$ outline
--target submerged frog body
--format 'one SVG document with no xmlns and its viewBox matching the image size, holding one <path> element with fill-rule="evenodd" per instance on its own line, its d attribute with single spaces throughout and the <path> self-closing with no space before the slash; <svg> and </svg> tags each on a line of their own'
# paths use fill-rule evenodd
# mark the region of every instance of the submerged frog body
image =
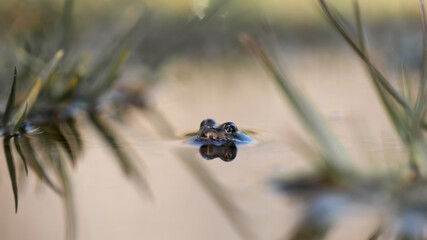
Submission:
<svg viewBox="0 0 427 240">
<path fill-rule="evenodd" d="M 213 119 L 206 119 L 201 122 L 199 131 L 198 131 L 196 136 L 192 139 L 191 139 L 190 143 L 198 145 L 210 144 L 219 145 L 230 142 L 239 145 L 251 143 L 253 140 L 248 136 L 244 133 L 238 130 L 237 126 L 232 122 L 227 122 L 220 125 L 217 125 Z"/>
</svg>

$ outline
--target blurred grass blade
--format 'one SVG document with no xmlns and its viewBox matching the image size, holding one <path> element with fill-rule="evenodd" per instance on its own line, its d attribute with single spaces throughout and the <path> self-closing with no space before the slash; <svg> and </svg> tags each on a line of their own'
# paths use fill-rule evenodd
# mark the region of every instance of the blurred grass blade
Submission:
<svg viewBox="0 0 427 240">
<path fill-rule="evenodd" d="M 131 49 L 135 44 L 139 43 L 141 39 L 146 35 L 141 32 L 143 26 L 146 21 L 147 14 L 142 14 L 135 22 L 132 27 L 131 26 L 118 42 L 112 46 L 108 48 L 108 50 L 102 52 L 101 56 L 97 57 L 97 62 L 93 64 L 93 65 L 89 72 L 83 77 L 82 82 L 90 82 L 94 84 L 96 83 L 98 77 L 101 76 L 105 69 L 109 68 L 114 60 L 117 59 L 121 52 L 126 48 Z"/>
<path fill-rule="evenodd" d="M 27 161 L 25 155 L 24 155 L 20 146 L 19 140 L 19 136 L 15 136 L 13 139 L 14 141 L 15 147 L 18 153 L 24 164 L 26 174 L 28 177 L 28 170 Z"/>
<path fill-rule="evenodd" d="M 92 102 L 93 102 L 99 98 L 103 93 L 112 87 L 113 83 L 117 80 L 120 68 L 124 63 L 129 56 L 130 52 L 128 49 L 123 49 L 117 58 L 112 64 L 112 65 L 109 69 L 103 81 L 102 82 L 98 82 L 98 86 L 93 90 L 90 96 L 92 98 Z"/>
<path fill-rule="evenodd" d="M 27 102 L 26 104 L 25 102 L 25 107 L 23 112 L 21 116 L 20 116 L 18 121 L 16 123 L 14 130 L 15 133 L 18 132 L 20 127 L 24 120 L 25 119 L 28 106 Z"/>
<path fill-rule="evenodd" d="M 179 157 L 185 165 L 199 182 L 203 185 L 203 189 L 207 191 L 211 196 L 227 219 L 232 225 L 242 239 L 256 239 L 250 228 L 244 223 L 244 219 L 238 207 L 226 193 L 226 192 L 206 169 L 194 158 L 192 154 L 184 150 L 177 153 Z"/>
<path fill-rule="evenodd" d="M 325 0 L 318 0 L 324 12 L 335 28 L 359 56 L 368 66 L 371 71 L 376 77 L 380 84 L 408 113 L 413 114 L 413 110 L 407 100 L 389 83 L 381 72 L 373 65 L 368 57 L 355 42 L 350 36 L 346 29 L 345 29 L 336 16 L 332 11 L 327 4 Z"/>
<path fill-rule="evenodd" d="M 75 152 L 73 151 L 73 147 L 71 147 L 71 143 L 70 143 L 68 138 L 62 133 L 60 128 L 57 123 L 51 123 L 48 125 L 42 126 L 40 127 L 43 133 L 44 133 L 43 136 L 47 138 L 51 139 L 59 143 L 62 148 L 66 153 L 70 159 L 74 168 L 76 161 Z"/>
<path fill-rule="evenodd" d="M 382 232 L 382 228 L 381 226 L 377 228 L 368 239 L 369 240 L 378 240 L 381 236 Z"/>
<path fill-rule="evenodd" d="M 63 195 L 63 193 L 61 189 L 53 183 L 53 182 L 46 173 L 43 166 L 41 165 L 37 159 L 36 155 L 28 137 L 22 136 L 24 137 L 19 138 L 18 140 L 20 144 L 22 152 L 23 152 L 31 169 L 33 169 L 40 179 L 41 179 L 46 182 L 47 185 L 54 191 L 59 195 Z"/>
<path fill-rule="evenodd" d="M 197 22 L 205 23 L 218 13 L 221 9 L 225 7 L 228 3 L 232 2 L 232 0 L 211 0 L 210 6 L 206 9 L 205 8 L 204 16 L 201 20 L 197 19 L 192 20 L 191 22 L 187 24 L 187 28 L 194 27 L 198 25 Z"/>
<path fill-rule="evenodd" d="M 183 137 L 193 137 L 198 135 L 198 132 L 191 132 L 187 133 L 185 133 L 185 134 L 181 136 Z"/>
<path fill-rule="evenodd" d="M 113 132 L 111 127 L 110 127 L 99 118 L 98 113 L 91 112 L 89 114 L 89 118 L 92 123 L 97 131 L 113 151 L 123 171 L 127 176 L 134 177 L 139 183 L 139 187 L 141 187 L 147 194 L 151 195 L 151 191 L 148 184 L 146 180 L 140 173 L 137 168 L 127 154 L 123 150 L 119 145 L 117 141 L 117 136 Z"/>
<path fill-rule="evenodd" d="M 144 109 L 144 114 L 149 120 L 154 128 L 160 135 L 162 137 L 166 139 L 172 139 L 176 138 L 174 131 L 167 119 L 161 112 L 154 108 L 148 108 Z M 188 133 L 184 136 L 193 136 L 197 135 L 197 131 L 193 133 Z"/>
<path fill-rule="evenodd" d="M 74 155 L 74 157 L 77 157 L 77 155 L 80 151 L 80 146 L 81 142 L 79 143 L 80 140 L 79 139 L 78 140 L 79 136 L 74 134 L 76 133 L 71 129 L 69 121 L 66 121 L 58 123 L 58 126 L 59 130 L 64 137 L 66 139 L 70 146 Z"/>
<path fill-rule="evenodd" d="M 15 46 L 13 50 L 13 52 L 19 62 L 25 66 L 31 69 L 31 70 L 38 71 L 43 68 L 43 67 L 46 63 L 39 58 L 35 56 L 34 56 L 30 53 L 24 48 L 20 46 Z"/>
<path fill-rule="evenodd" d="M 412 240 L 425 239 L 425 230 L 426 218 L 425 214 L 420 211 L 420 210 L 413 206 L 414 209 L 406 209 L 402 212 L 397 220 L 398 224 L 398 229 L 397 235 L 395 239 L 400 240 Z"/>
<path fill-rule="evenodd" d="M 6 129 L 8 129 L 8 125 L 13 109 L 15 101 L 16 89 L 17 74 L 17 70 L 15 66 L 14 71 L 14 75 L 11 89 L 6 107 L 6 109 L 2 119 L 3 127 Z"/>
<path fill-rule="evenodd" d="M 301 220 L 298 224 L 294 230 L 290 240 L 312 240 L 325 239 L 329 231 L 333 226 L 345 212 L 345 211 L 349 205 L 349 199 L 345 196 L 339 194 L 329 193 L 324 193 L 315 196 L 314 198 L 309 200 L 308 206 Z"/>
<path fill-rule="evenodd" d="M 42 80 L 43 88 L 51 84 L 51 77 L 53 73 L 57 67 L 64 54 L 64 51 L 62 50 L 58 50 L 53 57 L 40 73 L 40 76 Z"/>
<path fill-rule="evenodd" d="M 17 212 L 18 208 L 18 194 L 17 183 L 15 167 L 10 145 L 10 136 L 6 136 L 3 140 L 3 145 L 7 163 L 10 179 L 11 181 L 14 198 L 15 204 L 15 212 Z"/>
<path fill-rule="evenodd" d="M 370 59 L 366 50 L 366 45 L 364 42 L 364 32 L 362 28 L 361 18 L 359 5 L 357 0 L 355 2 L 356 18 L 359 36 L 359 41 L 360 49 L 357 45 L 352 39 L 343 26 L 343 25 L 335 15 L 338 15 L 332 11 L 326 3 L 325 0 L 319 0 L 321 6 L 329 20 L 331 21 L 334 26 L 341 35 L 365 63 L 367 65 L 378 92 L 382 88 L 384 88 L 383 92 L 380 92 L 380 95 L 383 101 L 389 101 L 385 104 L 391 105 L 391 101 L 384 97 L 389 94 L 395 101 L 401 105 L 408 115 L 413 115 L 415 114 L 419 116 L 418 112 L 414 113 L 414 111 L 411 106 L 410 100 L 401 95 L 387 80 L 384 76 L 373 64 Z M 422 128 L 427 129 L 427 124 L 425 120 L 421 118 L 422 119 L 416 119 L 416 123 L 418 123 Z M 394 107 L 394 108 L 390 110 L 398 109 Z M 424 100 L 424 105 L 427 104 Z M 423 80 L 426 77 L 422 77 Z M 425 18 L 424 14 L 422 17 Z M 422 95 L 418 95 L 422 97 Z"/>
<path fill-rule="evenodd" d="M 405 127 L 405 123 L 400 114 L 396 111 L 397 109 L 389 98 L 386 93 L 383 89 L 377 76 L 371 66 L 371 65 L 367 64 L 367 66 L 375 87 L 390 118 L 392 122 L 394 127 L 401 139 L 405 144 L 407 137 L 406 131 L 402 131 Z M 365 36 L 364 33 L 362 19 L 359 5 L 357 0 L 354 2 L 354 6 L 356 18 L 356 23 L 358 32 L 359 40 L 359 44 L 361 47 L 361 51 L 368 60 L 369 58 L 368 53 L 366 50 Z"/>
<path fill-rule="evenodd" d="M 100 118 L 97 115 L 97 113 L 93 113 L 89 114 L 90 119 L 93 124 L 98 132 L 108 144 L 114 152 L 114 153 L 118 159 L 120 164 L 123 171 L 126 175 L 131 175 L 134 169 L 132 162 L 129 158 L 125 152 L 123 152 L 118 143 L 116 139 L 116 136 L 111 132 L 110 132 L 108 127 L 104 125 Z"/>
<path fill-rule="evenodd" d="M 412 92 L 413 87 L 412 86 L 412 82 L 409 76 L 408 68 L 403 64 L 402 63 L 401 72 L 401 89 L 403 90 L 401 90 L 404 94 L 404 95 L 409 101 L 411 103 L 415 102 Z"/>
<path fill-rule="evenodd" d="M 417 120 L 423 120 L 425 108 L 427 107 L 426 91 L 425 84 L 426 86 L 427 70 L 427 26 L 425 9 L 424 2 L 423 0 L 419 0 L 420 2 L 421 17 L 422 33 L 422 47 L 423 45 L 422 54 L 422 67 L 420 79 L 419 89 L 416 102 L 415 109 L 417 116 Z"/>
<path fill-rule="evenodd" d="M 304 223 L 300 223 L 294 231 L 292 235 L 289 239 L 290 240 L 321 240 L 326 238 L 326 236 L 330 229 L 330 227 L 322 227 L 308 223 L 302 222 Z"/>
<path fill-rule="evenodd" d="M 190 2 L 191 8 L 193 12 L 199 19 L 203 19 L 205 16 L 205 12 L 207 8 L 209 5 L 209 0 L 191 0 Z"/>
<path fill-rule="evenodd" d="M 75 120 L 73 119 L 69 119 L 68 121 L 67 119 L 67 124 L 69 129 L 70 129 L 72 135 L 76 142 L 78 151 L 81 152 L 83 151 L 83 146 L 84 146 L 82 141 L 81 136 L 76 126 Z"/>
<path fill-rule="evenodd" d="M 64 92 L 58 97 L 58 101 L 61 102 L 71 97 L 75 91 L 76 88 L 79 82 L 77 77 L 75 75 L 71 80 L 67 87 L 66 87 Z"/>
<path fill-rule="evenodd" d="M 60 32 L 61 30 L 61 36 L 59 44 L 59 48 L 63 48 L 67 51 L 71 42 L 70 40 L 72 40 L 71 36 L 73 35 L 73 20 L 72 11 L 73 13 L 74 0 L 65 0 L 63 9 L 62 13 L 61 26 Z"/>
<path fill-rule="evenodd" d="M 16 123 L 18 122 L 20 118 L 24 116 L 24 120 L 26 115 L 26 114 L 23 113 L 26 112 L 28 113 L 36 101 L 38 96 L 41 89 L 41 79 L 42 78 L 38 77 L 35 84 L 30 91 L 26 99 L 25 100 L 25 104 L 21 105 L 17 112 L 16 113 L 13 119 L 13 122 Z"/>
<path fill-rule="evenodd" d="M 367 56 L 368 56 L 366 46 L 362 20 L 360 8 L 359 4 L 357 0 L 354 1 L 354 5 L 356 20 L 357 30 L 359 39 L 359 43 L 361 51 Z"/>
<path fill-rule="evenodd" d="M 423 177 L 427 177 L 427 144 L 425 139 L 421 136 L 417 136 L 411 140 L 411 144 L 407 147 L 409 152 L 409 160 L 412 165 L 415 165 L 416 169 L 414 169 L 419 171 Z"/>
<path fill-rule="evenodd" d="M 405 121 L 403 117 L 407 115 L 400 114 L 396 111 L 396 107 L 389 98 L 381 87 L 376 79 L 376 76 L 371 73 L 371 78 L 374 78 L 374 85 L 379 95 L 385 109 L 388 114 L 393 126 L 401 140 L 404 144 L 407 144 L 408 134 Z"/>
<path fill-rule="evenodd" d="M 62 147 L 70 159 L 73 167 L 77 166 L 76 165 L 77 158 L 76 157 L 76 153 L 71 145 L 70 139 L 66 136 L 61 131 L 58 126 L 54 127 L 57 128 L 59 137 L 58 142 Z"/>
<path fill-rule="evenodd" d="M 412 169 L 417 176 L 427 176 L 427 165 L 425 161 L 427 160 L 427 151 L 420 151 L 419 144 L 423 145 L 423 141 L 422 137 L 415 137 L 413 126 L 418 129 L 420 120 L 417 116 L 409 115 L 404 112 L 400 112 L 389 94 L 386 94 L 385 89 L 380 85 L 380 81 L 371 65 L 367 64 L 372 80 L 373 78 L 374 85 L 379 95 L 392 123 L 402 142 L 406 145 L 409 152 L 410 158 L 409 158 Z M 369 61 L 369 57 L 367 53 L 363 28 L 358 1 L 355 1 L 355 5 L 356 23 L 358 27 L 359 43 L 362 52 Z M 415 119 L 415 124 L 412 124 L 412 119 Z"/>
<path fill-rule="evenodd" d="M 197 18 L 193 18 L 187 23 L 186 23 L 184 27 L 179 27 L 176 31 L 174 35 L 174 41 L 169 43 L 161 50 L 154 56 L 151 56 L 150 60 L 152 67 L 153 71 L 157 70 L 165 60 L 167 58 L 176 53 L 183 42 L 188 39 L 188 36 L 191 36 L 190 32 L 194 31 L 203 26 L 203 24 L 207 22 L 215 16 L 222 9 L 229 3 L 234 0 L 211 0 L 210 6 L 205 10 L 205 16 L 201 19 Z"/>
<path fill-rule="evenodd" d="M 66 239 L 72 240 L 76 238 L 76 221 L 74 203 L 70 180 L 67 172 L 66 165 L 61 156 L 61 154 L 57 145 L 56 142 L 51 139 L 46 139 L 50 136 L 45 136 L 47 145 L 48 143 L 47 150 L 48 158 L 51 162 L 59 179 L 60 179 L 64 192 L 63 193 L 63 197 L 65 206 L 66 218 Z"/>
<path fill-rule="evenodd" d="M 277 65 L 272 62 L 270 58 L 256 42 L 247 36 L 241 38 L 242 43 L 248 48 L 265 67 L 267 71 L 271 74 L 284 95 L 289 101 L 300 119 L 315 139 L 321 148 L 323 153 L 328 160 L 332 168 L 342 173 L 350 173 L 351 171 L 349 164 L 350 162 L 350 158 L 319 113 L 315 109 L 312 105 L 300 92 L 284 74 L 282 74 Z"/>
</svg>

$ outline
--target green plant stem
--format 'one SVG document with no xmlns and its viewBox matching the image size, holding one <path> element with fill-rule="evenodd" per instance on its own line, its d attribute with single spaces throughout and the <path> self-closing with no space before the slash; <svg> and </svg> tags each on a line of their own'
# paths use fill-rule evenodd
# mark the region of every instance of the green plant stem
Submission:
<svg viewBox="0 0 427 240">
<path fill-rule="evenodd" d="M 382 87 L 386 89 L 388 93 L 392 95 L 393 97 L 408 113 L 413 114 L 413 110 L 410 105 L 404 97 L 389 83 L 381 72 L 372 64 L 370 60 L 353 40 L 344 28 L 339 22 L 336 16 L 332 12 L 324 0 L 319 0 L 322 8 L 330 21 L 339 32 L 341 35 L 348 43 L 361 59 L 367 64 L 368 64 L 370 69 L 371 69 L 372 73 L 376 75 L 378 80 Z"/>
<path fill-rule="evenodd" d="M 333 172 L 340 173 L 348 176 L 352 171 L 349 165 L 350 159 L 346 152 L 321 116 L 310 103 L 279 69 L 277 65 L 272 62 L 270 58 L 256 42 L 248 37 L 243 37 L 241 40 L 246 46 L 257 58 L 265 67 L 268 72 L 273 76 L 273 78 L 282 91 L 281 91 L 288 100 L 300 119 L 322 149 L 324 155 L 328 161 L 328 166 L 333 168 L 337 171 L 330 171 Z"/>
</svg>

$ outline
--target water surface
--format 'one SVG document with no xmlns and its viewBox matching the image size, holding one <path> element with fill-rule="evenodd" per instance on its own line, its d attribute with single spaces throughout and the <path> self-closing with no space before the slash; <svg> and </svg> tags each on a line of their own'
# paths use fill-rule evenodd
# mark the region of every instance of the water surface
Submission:
<svg viewBox="0 0 427 240">
<path fill-rule="evenodd" d="M 220 122 L 233 121 L 239 127 L 257 130 L 256 143 L 238 148 L 238 153 L 233 161 L 225 162 L 218 159 L 208 161 L 200 156 L 198 148 L 186 145 L 184 139 L 172 140 L 160 136 L 144 114 L 135 110 L 128 114 L 126 124 L 117 124 L 126 140 L 120 145 L 126 149 L 133 149 L 143 160 L 140 165 L 148 179 L 154 196 L 152 200 L 140 195 L 135 188 L 122 174 L 111 151 L 91 129 L 82 122 L 86 151 L 71 174 L 73 183 L 77 208 L 78 239 L 240 239 L 240 237 L 199 179 L 183 161 L 182 156 L 193 158 L 208 171 L 238 208 L 244 224 L 250 228 L 256 239 L 278 239 L 286 235 L 297 221 L 301 206 L 290 199 L 275 193 L 268 183 L 274 176 L 295 174 L 312 168 L 298 151 L 300 138 L 312 143 L 283 97 L 265 72 L 251 57 L 242 56 L 217 61 L 186 58 L 178 59 L 169 65 L 164 72 L 163 81 L 157 85 L 152 94 L 154 106 L 170 123 L 176 136 L 198 129 L 201 120 L 210 117 Z M 333 54 L 317 49 L 315 53 L 308 49 L 285 60 L 290 75 L 315 104 L 356 160 L 356 168 L 367 168 L 384 165 L 384 152 L 394 152 L 395 157 L 400 154 L 400 145 L 397 141 L 366 74 L 354 55 L 345 51 Z M 35 176 L 31 171 L 28 178 L 20 177 L 20 206 L 18 214 L 14 213 L 13 198 L 5 164 L 1 164 L 0 205 L 2 215 L 0 219 L 0 231 L 4 239 L 29 239 L 35 236 L 39 239 L 61 239 L 64 235 L 64 219 L 60 198 L 36 180 Z M 370 231 L 369 220 L 363 222 L 354 216 L 351 224 L 346 224 L 331 233 L 328 239 L 359 239 Z M 358 235 L 349 235 L 347 230 L 358 231 Z"/>
</svg>

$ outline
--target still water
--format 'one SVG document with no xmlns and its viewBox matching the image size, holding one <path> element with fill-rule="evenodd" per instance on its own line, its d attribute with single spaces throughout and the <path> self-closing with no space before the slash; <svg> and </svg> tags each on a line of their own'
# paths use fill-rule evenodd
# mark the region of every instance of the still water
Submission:
<svg viewBox="0 0 427 240">
<path fill-rule="evenodd" d="M 182 136 L 189 132 L 197 131 L 203 119 L 213 118 L 220 123 L 232 121 L 240 128 L 255 131 L 254 143 L 237 147 L 234 161 L 222 161 L 218 158 L 210 160 L 201 157 L 199 147 L 189 146 L 184 138 L 164 139 L 144 114 L 135 110 L 125 116 L 125 122 L 115 124 L 126 141 L 120 144 L 124 149 L 133 150 L 142 160 L 139 165 L 148 180 L 153 194 L 151 198 L 139 193 L 136 188 L 121 172 L 111 151 L 85 121 L 80 122 L 85 144 L 84 153 L 71 175 L 77 212 L 77 235 L 79 239 L 242 239 L 225 212 L 218 207 L 218 202 L 206 188 L 202 175 L 207 173 L 228 198 L 237 208 L 233 214 L 241 226 L 249 232 L 247 238 L 262 239 L 280 239 L 286 236 L 297 221 L 302 208 L 300 203 L 275 192 L 269 181 L 275 177 L 294 174 L 310 170 L 310 165 L 299 151 L 301 139 L 313 143 L 296 118 L 285 100 L 263 69 L 250 56 L 239 56 L 218 61 L 184 58 L 176 59 L 165 68 L 162 81 L 156 85 L 150 95 L 155 109 L 163 115 L 171 126 L 176 136 Z M 283 60 L 290 76 L 317 107 L 333 128 L 346 147 L 356 160 L 355 167 L 363 169 L 379 168 L 385 165 L 384 159 L 401 155 L 400 146 L 385 115 L 363 68 L 351 52 L 342 51 L 334 54 L 317 49 L 313 51 L 307 49 L 290 59 Z M 39 182 L 32 172 L 20 178 L 20 206 L 18 214 L 14 213 L 13 197 L 7 173 L 6 165 L 2 163 L 0 190 L 0 232 L 3 239 L 63 239 L 65 230 L 62 202 L 58 196 Z M 368 211 L 350 216 L 328 235 L 328 239 L 365 239 L 372 229 L 375 216 L 366 217 Z M 190 163 L 185 160 L 190 158 L 196 165 Z M 347 234 L 352 231 L 358 234 Z"/>
</svg>

